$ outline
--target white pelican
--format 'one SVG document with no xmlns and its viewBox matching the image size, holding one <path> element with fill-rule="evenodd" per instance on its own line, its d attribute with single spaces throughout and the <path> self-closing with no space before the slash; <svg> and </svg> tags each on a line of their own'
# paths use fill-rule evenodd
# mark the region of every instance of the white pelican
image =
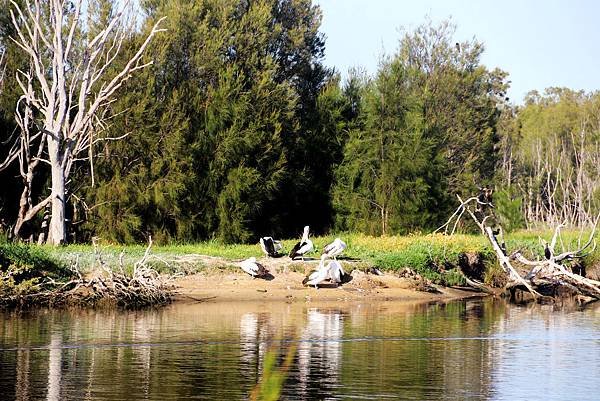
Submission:
<svg viewBox="0 0 600 401">
<path fill-rule="evenodd" d="M 342 281 L 345 275 L 345 273 L 342 267 L 341 263 L 336 260 L 332 261 L 330 261 L 327 268 L 329 277 L 331 281 L 337 285 L 339 285 Z"/>
<path fill-rule="evenodd" d="M 275 257 L 279 256 L 279 252 L 282 248 L 281 241 L 274 240 L 272 237 L 262 237 L 259 241 L 262 250 L 267 256 L 271 257 Z"/>
<path fill-rule="evenodd" d="M 326 267 L 325 264 L 326 255 L 322 255 L 321 258 L 318 269 L 310 274 L 303 282 L 303 284 L 317 287 L 320 284 L 328 280 L 332 283 L 339 285 L 344 279 L 345 273 L 342 266 L 340 262 L 336 261 L 330 261 Z"/>
<path fill-rule="evenodd" d="M 256 262 L 256 257 L 252 257 L 240 262 L 240 266 L 243 270 L 254 278 L 263 276 L 267 274 L 268 272 L 264 266 Z"/>
<path fill-rule="evenodd" d="M 336 260 L 336 256 L 339 255 L 346 249 L 347 245 L 340 238 L 336 238 L 332 243 L 328 245 L 323 248 L 323 254 L 330 258 L 334 258 Z"/>
<path fill-rule="evenodd" d="M 325 257 L 324 254 L 321 258 L 318 269 L 310 274 L 303 282 L 303 284 L 311 286 L 318 288 L 317 286 L 330 278 L 329 270 L 328 266 L 326 267 L 324 263 Z"/>
<path fill-rule="evenodd" d="M 305 226 L 303 234 L 301 241 L 296 244 L 290 252 L 289 256 L 292 260 L 300 255 L 304 261 L 304 254 L 311 252 L 314 248 L 312 241 L 308 238 L 309 234 L 309 226 Z"/>
</svg>

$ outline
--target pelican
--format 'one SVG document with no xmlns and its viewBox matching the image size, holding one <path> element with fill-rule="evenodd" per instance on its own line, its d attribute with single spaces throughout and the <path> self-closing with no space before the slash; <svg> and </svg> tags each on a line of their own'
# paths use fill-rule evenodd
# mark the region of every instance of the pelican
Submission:
<svg viewBox="0 0 600 401">
<path fill-rule="evenodd" d="M 313 286 L 318 289 L 317 285 L 323 282 L 330 278 L 329 268 L 324 265 L 325 258 L 324 254 L 321 258 L 318 269 L 310 274 L 302 283 L 306 285 Z"/>
<path fill-rule="evenodd" d="M 342 267 L 341 263 L 336 260 L 332 261 L 330 261 L 327 268 L 329 277 L 331 281 L 337 285 L 339 285 L 342 281 L 345 275 L 345 273 Z"/>
<path fill-rule="evenodd" d="M 309 226 L 305 226 L 303 234 L 301 241 L 296 244 L 290 252 L 289 256 L 292 260 L 298 256 L 302 257 L 303 262 L 304 260 L 304 254 L 311 252 L 314 248 L 312 241 L 308 239 L 309 233 Z"/>
<path fill-rule="evenodd" d="M 346 249 L 347 245 L 340 238 L 336 238 L 332 243 L 323 248 L 323 254 L 327 256 L 329 258 L 334 258 L 334 260 L 337 260 L 335 256 L 339 255 Z"/>
<path fill-rule="evenodd" d="M 274 240 L 272 237 L 262 237 L 259 241 L 262 250 L 267 256 L 271 257 L 275 257 L 279 256 L 279 252 L 282 248 L 281 241 Z"/>
<path fill-rule="evenodd" d="M 342 267 L 341 263 L 335 260 L 330 262 L 326 267 L 325 264 L 326 255 L 322 255 L 321 258 L 318 269 L 310 274 L 303 282 L 304 285 L 314 286 L 318 289 L 318 285 L 328 280 L 333 283 L 338 285 L 344 280 L 345 273 Z"/>
<path fill-rule="evenodd" d="M 267 274 L 268 272 L 264 266 L 256 262 L 256 257 L 252 257 L 240 262 L 240 266 L 243 270 L 254 278 L 263 276 Z"/>
</svg>

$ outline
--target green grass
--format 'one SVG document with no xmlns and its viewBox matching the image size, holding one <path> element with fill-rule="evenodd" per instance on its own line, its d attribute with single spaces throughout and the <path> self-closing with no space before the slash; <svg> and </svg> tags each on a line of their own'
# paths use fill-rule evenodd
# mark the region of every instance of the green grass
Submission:
<svg viewBox="0 0 600 401">
<path fill-rule="evenodd" d="M 40 247 L 16 243 L 0 243 L 0 271 L 6 272 L 9 268 L 19 269 L 21 278 L 30 278 L 36 276 L 46 276 L 54 279 L 68 277 L 70 273 L 65 264 L 61 262 L 58 258 L 51 256 L 49 252 Z"/>
<path fill-rule="evenodd" d="M 345 257 L 364 261 L 382 270 L 395 271 L 408 267 L 436 282 L 444 284 L 455 284 L 459 278 L 452 272 L 452 268 L 457 266 L 461 254 L 466 253 L 478 254 L 488 267 L 497 264 L 496 259 L 486 239 L 480 235 L 462 235 L 446 236 L 439 234 L 375 237 L 352 233 L 343 233 L 338 235 L 348 244 Z M 252 256 L 261 257 L 262 253 L 259 244 L 247 244 L 227 245 L 214 241 L 191 244 L 175 244 L 163 246 L 153 246 L 151 252 L 154 256 L 151 262 L 154 267 L 162 271 L 176 272 L 182 265 L 167 263 L 183 256 L 194 254 L 220 257 L 227 259 L 221 268 L 233 268 L 235 262 Z M 18 252 L 26 252 L 22 258 L 37 263 L 52 263 L 56 266 L 63 266 L 72 263 L 77 259 L 81 270 L 86 271 L 98 264 L 98 256 L 91 245 L 70 245 L 59 247 L 30 245 L 17 247 Z M 519 231 L 506 236 L 508 252 L 512 252 L 518 249 L 527 257 L 532 259 L 541 258 L 543 254 L 542 238 L 548 241 L 552 238 L 552 231 Z M 103 261 L 112 266 L 118 266 L 121 253 L 124 266 L 129 269 L 144 255 L 146 244 L 133 245 L 101 244 L 98 248 Z M 577 231 L 564 231 L 561 236 L 562 241 L 557 248 L 557 252 L 567 249 L 573 249 L 587 240 L 587 234 L 582 235 Z M 312 255 L 319 255 L 324 246 L 334 240 L 335 236 L 329 235 L 312 238 L 316 250 Z M 203 263 L 198 262 L 189 264 L 185 269 L 186 273 L 203 270 Z M 597 251 L 586 257 L 585 264 L 597 263 L 600 259 Z M 289 251 L 298 239 L 283 240 L 284 251 Z"/>
<path fill-rule="evenodd" d="M 39 247 L 14 243 L 0 242 L 0 305 L 4 305 L 11 304 L 14 300 L 39 291 L 38 286 L 43 282 L 50 280 L 61 280 L 71 277 L 71 273 L 67 266 L 49 255 L 49 254 Z"/>
<path fill-rule="evenodd" d="M 453 237 L 447 237 L 440 235 L 427 235 L 374 237 L 347 233 L 339 236 L 348 244 L 344 257 L 367 261 L 380 268 L 391 270 L 407 267 L 423 270 L 431 263 L 443 264 L 448 261 L 455 263 L 462 252 L 486 252 L 484 239 L 479 236 L 458 235 Z M 227 245 L 212 241 L 193 244 L 177 244 L 152 247 L 151 253 L 161 259 L 168 260 L 180 256 L 194 254 L 221 257 L 231 261 L 241 260 L 252 256 L 259 257 L 263 256 L 259 244 L 245 244 Z M 68 263 L 73 262 L 79 255 L 79 264 L 85 270 L 98 261 L 91 245 L 68 245 L 61 247 L 42 246 L 45 252 L 58 260 Z M 117 263 L 122 252 L 124 265 L 130 265 L 142 257 L 147 245 L 127 245 L 105 244 L 98 247 L 103 260 L 110 264 Z M 316 249 L 312 255 L 319 255 L 323 248 L 335 239 L 333 235 L 312 238 Z M 298 240 L 283 240 L 284 251 L 289 251 Z"/>
<path fill-rule="evenodd" d="M 458 264 L 459 256 L 464 253 L 477 253 L 483 255 L 489 255 L 484 238 L 480 236 L 470 235 L 456 235 L 452 237 L 431 234 L 427 235 L 394 236 L 380 237 L 372 237 L 360 235 L 349 235 L 348 240 L 349 250 L 348 254 L 357 258 L 369 260 L 375 266 L 381 270 L 398 271 L 408 267 L 436 283 L 450 285 L 463 284 L 459 275 L 452 271 Z"/>
</svg>

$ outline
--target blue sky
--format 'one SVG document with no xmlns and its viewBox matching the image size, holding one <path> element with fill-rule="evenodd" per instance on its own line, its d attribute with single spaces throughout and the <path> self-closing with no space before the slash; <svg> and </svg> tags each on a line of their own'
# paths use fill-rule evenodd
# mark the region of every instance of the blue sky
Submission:
<svg viewBox="0 0 600 401">
<path fill-rule="evenodd" d="M 397 0 L 314 0 L 321 6 L 323 17 L 321 30 L 326 36 L 326 64 L 335 67 L 344 77 L 349 67 L 360 66 L 372 74 L 376 71 L 379 57 L 383 52 L 389 54 L 395 51 L 401 34 L 399 28 L 411 29 L 424 22 L 427 15 L 436 23 L 449 17 L 457 26 L 456 41 L 462 41 L 474 37 L 485 44 L 485 52 L 482 58 L 482 63 L 491 68 L 498 67 L 508 72 L 511 83 L 509 94 L 513 103 L 520 104 L 528 91 L 534 89 L 541 91 L 550 86 L 561 86 L 589 91 L 600 89 L 600 1 L 584 0 L 559 1 L 523 0 L 483 0 L 479 1 L 441 0 L 407 1 Z"/>
</svg>

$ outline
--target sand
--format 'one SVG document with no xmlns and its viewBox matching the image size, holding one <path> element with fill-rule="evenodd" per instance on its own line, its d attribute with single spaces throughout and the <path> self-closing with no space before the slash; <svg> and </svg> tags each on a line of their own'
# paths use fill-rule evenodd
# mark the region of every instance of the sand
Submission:
<svg viewBox="0 0 600 401">
<path fill-rule="evenodd" d="M 270 259 L 264 258 L 257 260 L 269 269 L 270 275 L 266 278 L 253 278 L 235 266 L 237 261 L 225 261 L 219 258 L 205 257 L 204 263 L 206 267 L 203 272 L 179 278 L 176 282 L 178 289 L 175 300 L 182 302 L 188 301 L 233 302 L 253 301 L 306 302 L 404 301 L 433 301 L 458 299 L 481 296 L 481 293 L 432 285 L 424 285 L 424 280 L 417 277 L 400 277 L 394 273 L 373 274 L 364 262 L 348 260 L 340 260 L 351 277 L 350 281 L 338 286 L 326 284 L 318 288 L 303 286 L 302 281 L 318 264 L 318 260 L 292 261 L 288 258 Z M 417 291 L 426 287 L 428 291 Z"/>
</svg>

